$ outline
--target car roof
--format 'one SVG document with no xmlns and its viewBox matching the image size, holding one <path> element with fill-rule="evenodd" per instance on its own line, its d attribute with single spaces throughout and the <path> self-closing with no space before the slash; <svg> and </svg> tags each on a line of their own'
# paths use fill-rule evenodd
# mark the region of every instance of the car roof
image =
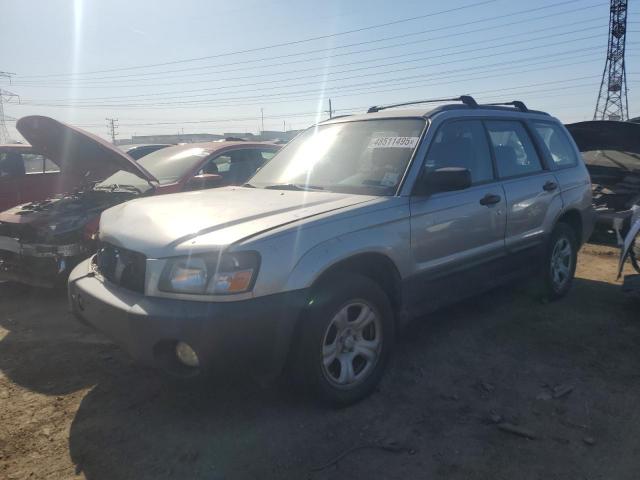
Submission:
<svg viewBox="0 0 640 480">
<path fill-rule="evenodd" d="M 146 144 L 130 144 L 120 145 L 117 147 L 126 152 L 130 150 L 133 150 L 138 148 L 155 147 L 166 147 L 171 146 L 176 144 L 166 143 L 158 143 L 156 144 L 152 143 L 148 143 Z"/>
<path fill-rule="evenodd" d="M 237 147 L 252 148 L 267 147 L 278 149 L 282 146 L 269 142 L 232 141 L 220 141 L 218 142 L 214 141 L 210 142 L 186 143 L 167 147 L 166 150 L 173 151 L 186 150 L 192 148 L 201 148 L 209 153 Z"/>
<path fill-rule="evenodd" d="M 427 119 L 443 112 L 452 111 L 483 113 L 491 114 L 498 111 L 511 113 L 518 116 L 544 116 L 551 119 L 548 113 L 535 110 L 529 110 L 525 112 L 513 107 L 492 105 L 480 105 L 473 107 L 463 104 L 449 104 L 431 108 L 389 108 L 374 112 L 337 117 L 320 123 L 325 124 L 376 119 L 421 118 Z"/>
</svg>

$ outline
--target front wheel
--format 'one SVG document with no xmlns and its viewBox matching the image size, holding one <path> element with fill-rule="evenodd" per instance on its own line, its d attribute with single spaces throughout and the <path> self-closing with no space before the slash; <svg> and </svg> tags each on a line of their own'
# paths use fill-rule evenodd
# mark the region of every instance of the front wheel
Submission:
<svg viewBox="0 0 640 480">
<path fill-rule="evenodd" d="M 366 277 L 352 274 L 343 274 L 319 285 L 314 291 L 310 309 L 300 320 L 299 333 L 295 341 L 292 370 L 296 375 L 296 382 L 305 386 L 324 401 L 336 406 L 345 406 L 356 402 L 370 394 L 379 382 L 388 361 L 394 340 L 394 325 L 393 312 L 387 295 L 375 282 Z"/>
<path fill-rule="evenodd" d="M 568 225 L 564 223 L 558 223 L 552 233 L 547 246 L 543 267 L 543 276 L 542 280 L 544 291 L 544 296 L 549 300 L 559 299 L 567 294 L 571 287 L 575 273 L 577 262 L 577 243 L 573 229 Z"/>
</svg>

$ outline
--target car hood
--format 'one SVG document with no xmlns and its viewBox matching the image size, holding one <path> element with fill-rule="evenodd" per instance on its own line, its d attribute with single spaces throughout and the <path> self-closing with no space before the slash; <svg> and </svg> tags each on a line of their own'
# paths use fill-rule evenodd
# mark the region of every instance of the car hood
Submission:
<svg viewBox="0 0 640 480">
<path fill-rule="evenodd" d="M 103 180 L 117 171 L 124 170 L 134 174 L 150 182 L 157 181 L 155 177 L 126 154 L 101 138 L 80 129 L 45 116 L 27 116 L 18 120 L 16 127 L 23 137 L 39 152 L 48 157 L 57 164 L 63 172 L 72 172 L 91 181 Z"/>
<path fill-rule="evenodd" d="M 0 213 L 0 236 L 11 236 L 27 242 L 46 243 L 54 241 L 56 237 L 83 229 L 89 223 L 95 221 L 102 211 L 114 205 L 130 199 L 136 195 L 130 192 L 106 192 L 89 190 L 87 191 L 55 196 L 43 201 L 33 202 L 17 206 Z"/>
<path fill-rule="evenodd" d="M 626 171 L 640 170 L 640 124 L 629 122 L 597 120 L 580 122 L 566 125 L 583 156 L 585 163 L 589 166 L 599 166 L 619 168 Z"/>
<path fill-rule="evenodd" d="M 228 187 L 217 189 L 167 195 L 143 199 L 137 199 L 111 208 L 102 213 L 100 225 L 100 239 L 142 253 L 153 258 L 158 258 L 186 253 L 202 252 L 232 244 L 265 231 L 328 212 L 371 201 L 379 197 L 323 192 L 288 191 L 253 188 Z"/>
</svg>

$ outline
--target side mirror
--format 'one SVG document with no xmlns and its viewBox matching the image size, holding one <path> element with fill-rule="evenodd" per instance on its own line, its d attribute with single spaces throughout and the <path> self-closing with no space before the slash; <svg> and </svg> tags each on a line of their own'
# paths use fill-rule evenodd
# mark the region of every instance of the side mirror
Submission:
<svg viewBox="0 0 640 480">
<path fill-rule="evenodd" d="M 434 170 L 424 169 L 416 187 L 418 194 L 428 194 L 440 192 L 453 191 L 467 189 L 472 185 L 471 174 L 467 168 L 455 167 L 450 167 L 446 168 L 441 168 Z"/>
<path fill-rule="evenodd" d="M 198 190 L 219 187 L 223 185 L 223 178 L 221 175 L 213 174 L 199 174 L 201 175 L 196 175 L 187 181 L 185 188 L 187 190 Z"/>
</svg>

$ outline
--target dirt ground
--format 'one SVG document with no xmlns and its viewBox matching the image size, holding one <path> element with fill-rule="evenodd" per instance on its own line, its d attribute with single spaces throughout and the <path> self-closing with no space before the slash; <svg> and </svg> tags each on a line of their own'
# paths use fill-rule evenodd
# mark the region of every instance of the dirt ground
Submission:
<svg viewBox="0 0 640 480">
<path fill-rule="evenodd" d="M 640 306 L 623 296 L 615 279 L 617 251 L 589 245 L 582 251 L 574 288 L 566 300 L 544 305 L 537 301 L 524 284 L 509 287 L 439 312 L 413 325 L 397 345 L 395 358 L 377 393 L 356 406 L 341 410 L 329 410 L 293 393 L 283 382 L 263 385 L 249 382 L 188 385 L 168 381 L 161 374 L 132 365 L 127 356 L 103 337 L 75 323 L 67 311 L 63 293 L 12 289 L 0 284 L 0 479 L 62 478 L 113 479 L 204 478 L 208 479 L 282 478 L 299 479 L 351 478 L 390 479 L 638 479 L 640 468 Z M 501 430 L 499 423 L 509 422 L 534 439 Z M 363 448 L 382 444 L 393 448 Z"/>
</svg>

